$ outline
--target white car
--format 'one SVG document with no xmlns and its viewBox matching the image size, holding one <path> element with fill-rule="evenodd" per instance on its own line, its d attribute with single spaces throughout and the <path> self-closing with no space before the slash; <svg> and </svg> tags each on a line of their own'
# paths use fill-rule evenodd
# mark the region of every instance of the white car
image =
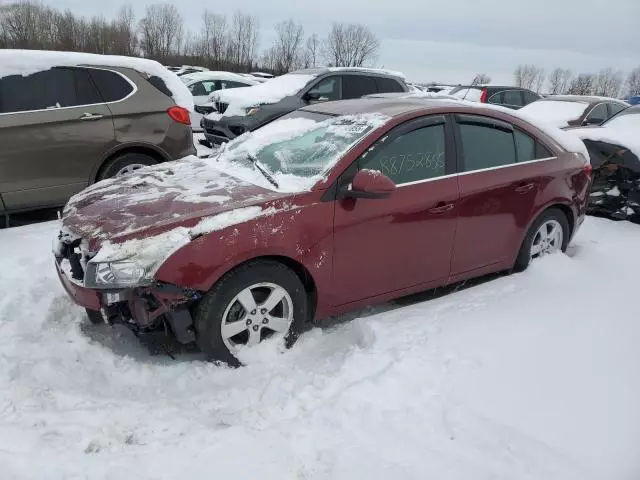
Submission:
<svg viewBox="0 0 640 480">
<path fill-rule="evenodd" d="M 218 71 L 207 71 L 187 74 L 180 77 L 194 97 L 195 110 L 191 115 L 191 123 L 194 131 L 201 131 L 200 123 L 202 116 L 214 111 L 210 97 L 215 92 L 220 90 L 252 86 L 260 83 L 252 78 L 230 72 Z"/>
</svg>

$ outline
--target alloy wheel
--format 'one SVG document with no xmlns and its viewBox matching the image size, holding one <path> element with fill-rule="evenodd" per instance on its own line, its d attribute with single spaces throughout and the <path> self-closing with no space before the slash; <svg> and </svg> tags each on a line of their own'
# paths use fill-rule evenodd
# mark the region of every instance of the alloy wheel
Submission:
<svg viewBox="0 0 640 480">
<path fill-rule="evenodd" d="M 135 171 L 147 166 L 148 165 L 140 164 L 136 164 L 135 163 L 127 165 L 116 172 L 115 177 L 129 174 Z"/>
<path fill-rule="evenodd" d="M 263 340 L 274 336 L 283 337 L 289 332 L 293 319 L 293 302 L 287 291 L 279 285 L 272 283 L 258 283 L 245 288 L 233 298 L 226 308 L 221 323 L 221 335 L 225 345 L 232 353 L 242 346 L 255 346 Z"/>
<path fill-rule="evenodd" d="M 551 218 L 542 224 L 534 236 L 530 252 L 530 257 L 535 258 L 556 252 L 562 249 L 564 236 L 562 227 L 558 221 Z"/>
</svg>

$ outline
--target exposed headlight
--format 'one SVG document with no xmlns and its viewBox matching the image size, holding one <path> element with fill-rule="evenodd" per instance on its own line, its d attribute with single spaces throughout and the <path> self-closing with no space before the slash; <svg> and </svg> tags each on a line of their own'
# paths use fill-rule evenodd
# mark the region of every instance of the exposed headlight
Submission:
<svg viewBox="0 0 640 480">
<path fill-rule="evenodd" d="M 143 267 L 133 261 L 128 261 L 124 262 L 105 262 L 95 263 L 89 262 L 85 273 L 84 282 L 85 287 L 100 289 L 125 288 L 144 286 L 151 284 L 152 280 L 148 274 L 149 272 Z"/>
<path fill-rule="evenodd" d="M 260 107 L 261 106 L 257 105 L 247 108 L 246 109 L 246 115 L 249 116 L 253 115 L 259 112 L 260 111 Z"/>
</svg>

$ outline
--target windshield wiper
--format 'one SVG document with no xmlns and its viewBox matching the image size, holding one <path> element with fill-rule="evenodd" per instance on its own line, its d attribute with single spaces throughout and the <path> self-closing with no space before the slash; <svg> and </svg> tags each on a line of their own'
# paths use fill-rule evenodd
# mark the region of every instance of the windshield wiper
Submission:
<svg viewBox="0 0 640 480">
<path fill-rule="evenodd" d="M 262 164 L 255 155 L 251 154 L 252 153 L 247 153 L 247 157 L 253 164 L 256 169 L 259 170 L 268 181 L 277 188 L 280 188 L 277 182 L 274 178 Z"/>
</svg>

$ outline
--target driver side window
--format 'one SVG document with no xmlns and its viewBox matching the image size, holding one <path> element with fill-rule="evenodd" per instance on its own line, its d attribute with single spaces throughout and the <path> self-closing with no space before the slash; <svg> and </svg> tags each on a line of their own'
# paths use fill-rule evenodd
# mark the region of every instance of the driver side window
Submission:
<svg viewBox="0 0 640 480">
<path fill-rule="evenodd" d="M 322 80 L 308 91 L 307 95 L 311 97 L 316 101 L 326 101 L 339 100 L 341 97 L 341 86 L 340 77 L 336 76 L 331 76 Z"/>
<path fill-rule="evenodd" d="M 359 161 L 359 169 L 367 169 L 379 171 L 394 181 L 397 185 L 445 176 L 446 169 L 445 162 L 445 125 L 442 123 L 419 128 L 400 135 L 386 143 L 380 143 L 361 157 Z"/>
</svg>

